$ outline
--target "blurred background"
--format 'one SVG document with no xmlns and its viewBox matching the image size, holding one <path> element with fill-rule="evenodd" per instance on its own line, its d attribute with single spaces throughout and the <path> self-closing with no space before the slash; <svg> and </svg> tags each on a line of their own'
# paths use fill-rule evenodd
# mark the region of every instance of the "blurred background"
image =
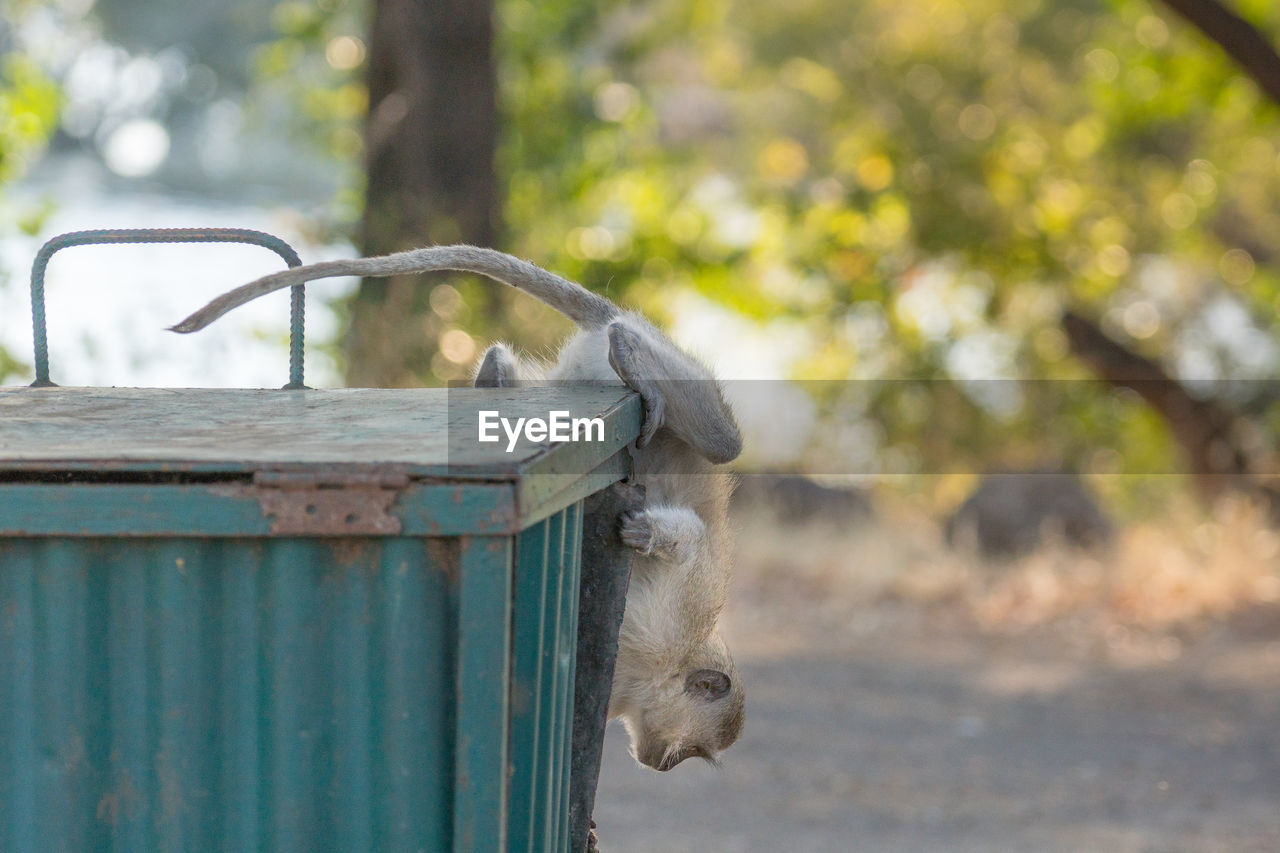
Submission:
<svg viewBox="0 0 1280 853">
<path fill-rule="evenodd" d="M 59 232 L 96 227 L 239 226 L 273 231 L 293 243 L 305 262 L 457 241 L 499 246 L 649 314 L 726 376 L 748 438 L 735 510 L 741 530 L 734 596 L 725 618 L 751 695 L 746 736 L 717 769 L 686 763 L 663 777 L 634 767 L 613 731 L 596 811 L 604 850 L 948 849 L 1273 850 L 1280 846 L 1280 525 L 1277 448 L 1280 431 L 1280 8 L 1268 0 L 792 0 L 654 0 L 650 2 L 331 0 L 267 3 L 239 0 L 0 0 L 0 385 L 33 378 L 27 272 L 40 243 Z M 273 255 L 247 246 L 74 248 L 53 260 L 47 282 L 52 378 L 60 384 L 277 387 L 287 379 L 287 295 L 257 301 L 191 339 L 162 332 L 213 295 L 278 267 Z M 494 338 L 546 355 L 571 328 L 549 309 L 484 280 L 324 281 L 308 289 L 309 385 L 412 386 L 460 380 Z"/>
</svg>

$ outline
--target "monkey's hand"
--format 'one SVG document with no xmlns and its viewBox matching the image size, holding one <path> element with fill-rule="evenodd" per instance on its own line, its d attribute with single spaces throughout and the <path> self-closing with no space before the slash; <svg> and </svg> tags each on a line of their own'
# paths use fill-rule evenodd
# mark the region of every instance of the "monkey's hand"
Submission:
<svg viewBox="0 0 1280 853">
<path fill-rule="evenodd" d="M 620 535 L 623 543 L 646 554 L 650 554 L 653 550 L 653 530 L 649 519 L 644 512 L 625 511 L 619 515 L 620 523 Z"/>
<path fill-rule="evenodd" d="M 691 508 L 680 506 L 653 506 L 638 512 L 625 512 L 620 515 L 620 532 L 623 543 L 647 555 L 653 555 L 672 562 L 681 562 L 691 557 L 701 545 L 705 537 L 706 529 L 703 522 Z"/>
</svg>

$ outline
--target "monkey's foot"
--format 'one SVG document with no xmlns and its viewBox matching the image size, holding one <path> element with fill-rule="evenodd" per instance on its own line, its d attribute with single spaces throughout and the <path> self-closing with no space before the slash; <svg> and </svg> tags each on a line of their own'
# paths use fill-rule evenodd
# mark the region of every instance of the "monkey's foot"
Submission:
<svg viewBox="0 0 1280 853">
<path fill-rule="evenodd" d="M 596 831 L 597 826 L 594 819 L 590 819 L 590 826 L 587 841 L 587 853 L 599 853 L 598 838 Z"/>
<path fill-rule="evenodd" d="M 643 406 L 643 420 L 640 434 L 636 441 L 637 447 L 644 448 L 652 439 L 665 420 L 665 400 L 657 383 L 645 377 L 652 374 L 652 369 L 646 362 L 646 358 L 653 360 L 650 351 L 641 337 L 620 322 L 610 324 L 607 331 L 610 347 L 608 356 L 610 364 L 627 385 L 641 395 Z"/>
</svg>

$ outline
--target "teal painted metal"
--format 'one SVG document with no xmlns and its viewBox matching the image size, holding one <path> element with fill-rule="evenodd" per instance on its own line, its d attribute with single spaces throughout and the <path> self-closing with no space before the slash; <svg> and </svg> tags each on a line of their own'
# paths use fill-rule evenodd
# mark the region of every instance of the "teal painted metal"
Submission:
<svg viewBox="0 0 1280 853">
<path fill-rule="evenodd" d="M 557 764 L 552 783 L 556 788 L 556 803 L 549 814 L 556 823 L 556 841 L 547 849 L 568 850 L 568 786 L 570 782 L 570 760 L 573 744 L 573 667 L 569 660 L 557 661 L 557 675 L 563 687 L 558 695 L 559 709 L 556 730 Z M 561 560 L 566 568 L 562 573 L 564 589 L 561 608 L 561 628 L 556 646 L 558 655 L 571 659 L 577 650 L 577 589 L 579 585 L 579 557 L 582 553 L 581 504 L 563 512 L 567 526 L 572 519 L 572 528 L 565 527 L 561 550 Z"/>
<path fill-rule="evenodd" d="M 543 520 L 522 533 L 513 593 L 517 612 L 513 627 L 513 677 L 510 697 L 512 720 L 510 764 L 513 778 L 528 779 L 529 784 L 510 794 L 508 836 L 511 850 L 531 850 L 539 813 L 536 802 L 539 783 L 546 772 L 546 763 L 540 751 L 540 699 L 543 680 L 542 658 L 548 622 L 549 590 L 553 581 L 552 571 L 532 571 L 533 566 L 551 566 L 547 558 L 550 520 Z"/>
<path fill-rule="evenodd" d="M 10 617 L 0 622 L 0 740 L 6 752 L 0 784 L 0 850 L 189 850 L 448 849 L 451 792 L 436 781 L 450 776 L 453 620 L 449 604 L 456 591 L 442 550 L 424 560 L 422 543 L 403 538 L 375 541 L 291 540 L 231 549 L 209 540 L 0 539 L 0 600 Z"/>
<path fill-rule="evenodd" d="M 461 541 L 459 627 L 456 699 L 454 851 L 501 850 L 506 846 L 508 787 L 507 769 L 510 657 L 511 545 L 508 539 L 465 537 Z"/>
<path fill-rule="evenodd" d="M 582 526 L 582 507 L 579 503 L 527 530 L 520 537 L 521 554 L 515 577 L 515 669 L 512 680 L 512 778 L 531 780 L 514 793 L 509 811 L 511 817 L 510 850 L 563 850 L 568 842 L 567 827 L 560 819 L 567 816 L 567 796 L 569 777 L 567 723 L 572 717 L 573 689 L 573 665 L 565 657 L 574 655 L 576 635 L 578 557 Z M 547 565 L 548 571 L 537 571 L 538 565 Z"/>
<path fill-rule="evenodd" d="M 599 445 L 524 445 L 511 457 L 478 453 L 440 441 L 444 423 L 487 403 L 468 395 L 441 408 L 405 392 L 270 392 L 293 401 L 255 397 L 256 391 L 186 400 L 187 391 L 0 390 L 0 850 L 298 850 L 559 851 L 565 849 L 582 497 L 627 474 L 626 444 L 639 430 L 635 396 L 616 389 L 530 389 L 507 402 L 534 410 L 561 403 L 607 415 L 612 439 Z M 314 478 L 316 491 L 367 488 L 370 475 L 390 472 L 394 534 L 280 533 L 263 497 L 280 473 Z M 244 423 L 258 430 L 254 443 L 228 448 L 196 418 L 214 416 L 231 445 Z M 333 436 L 335 444 L 296 442 L 298 418 Z M 117 401 L 95 419 L 76 394 Z"/>
<path fill-rule="evenodd" d="M 577 568 L 566 544 L 580 541 L 581 505 L 546 520 L 537 531 L 527 531 L 521 545 L 532 552 L 517 573 L 516 600 L 537 601 L 538 607 L 520 608 L 515 623 L 520 667 L 512 688 L 520 696 L 513 709 L 513 742 L 522 745 L 513 755 L 513 775 L 533 780 L 511 807 L 512 818 L 521 820 L 511 850 L 564 850 L 565 840 L 557 818 L 568 780 L 568 766 L 562 757 L 569 738 L 562 737 L 565 715 L 572 712 L 572 666 L 563 657 L 572 654 L 574 647 L 563 645 L 569 612 L 577 610 L 571 576 Z M 538 551 L 555 571 L 536 572 Z"/>
<path fill-rule="evenodd" d="M 185 535 L 215 537 L 270 536 L 272 524 L 264 514 L 256 492 L 247 485 L 216 483 L 175 485 L 69 483 L 65 485 L 0 483 L 0 535 L 85 536 L 164 536 L 180 530 Z M 400 519 L 403 534 L 426 536 L 455 536 L 467 533 L 500 534 L 516 532 L 523 521 L 515 503 L 516 495 L 510 485 L 485 486 L 459 491 L 456 484 L 411 484 L 400 493 L 392 513 Z M 605 461 L 601 476 L 625 477 L 625 455 Z"/>
</svg>

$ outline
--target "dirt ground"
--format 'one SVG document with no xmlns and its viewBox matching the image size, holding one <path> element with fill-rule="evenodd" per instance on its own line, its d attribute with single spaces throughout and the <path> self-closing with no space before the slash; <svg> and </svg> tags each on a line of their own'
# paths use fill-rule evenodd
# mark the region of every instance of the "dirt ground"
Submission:
<svg viewBox="0 0 1280 853">
<path fill-rule="evenodd" d="M 1069 621 L 1004 636 L 978 630 L 942 608 L 879 602 L 831 619 L 812 616 L 813 609 L 733 609 L 728 629 L 749 694 L 746 731 L 718 769 L 692 759 L 663 775 L 638 767 L 626 753 L 626 733 L 611 725 L 595 812 L 604 853 L 703 851 L 1269 851 L 1280 848 L 1280 607 L 1257 608 L 1188 634 L 1077 630 Z"/>
</svg>

